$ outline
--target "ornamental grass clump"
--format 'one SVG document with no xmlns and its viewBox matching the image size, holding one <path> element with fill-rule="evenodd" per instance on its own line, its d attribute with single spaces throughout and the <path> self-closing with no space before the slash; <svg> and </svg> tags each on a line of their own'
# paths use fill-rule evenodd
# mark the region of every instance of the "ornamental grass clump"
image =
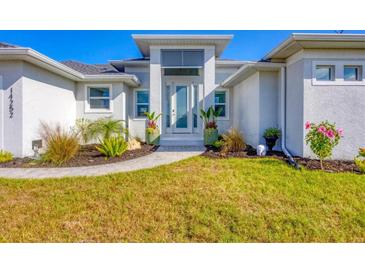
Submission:
<svg viewBox="0 0 365 274">
<path fill-rule="evenodd" d="M 356 165 L 359 169 L 362 174 L 365 174 L 365 146 L 364 148 L 360 148 L 357 157 L 355 157 L 354 161 Z"/>
<path fill-rule="evenodd" d="M 2 150 L 0 150 L 0 163 L 3 163 L 11 161 L 13 158 L 13 154 L 10 152 Z"/>
<path fill-rule="evenodd" d="M 327 158 L 332 156 L 332 151 L 338 144 L 340 140 L 343 136 L 343 128 L 336 129 L 334 122 L 333 124 L 327 121 L 323 121 L 318 124 L 312 123 L 308 121 L 305 124 L 305 128 L 308 132 L 305 139 L 307 144 L 309 144 L 311 149 L 315 155 L 319 158 L 320 162 L 321 169 L 323 169 L 323 160 Z"/>
<path fill-rule="evenodd" d="M 246 145 L 243 137 L 239 130 L 235 128 L 232 128 L 226 133 L 222 135 L 223 143 L 222 148 L 222 152 L 225 153 L 234 152 L 238 152 L 244 150 L 246 147 Z"/>
<path fill-rule="evenodd" d="M 64 129 L 58 124 L 55 126 L 50 126 L 49 124 L 42 122 L 41 127 L 40 133 L 42 138 L 46 144 L 46 151 L 42 156 L 42 160 L 56 165 L 58 166 L 68 162 L 70 160 L 78 153 L 80 147 L 79 143 L 79 139 L 77 134 L 69 130 Z"/>
</svg>

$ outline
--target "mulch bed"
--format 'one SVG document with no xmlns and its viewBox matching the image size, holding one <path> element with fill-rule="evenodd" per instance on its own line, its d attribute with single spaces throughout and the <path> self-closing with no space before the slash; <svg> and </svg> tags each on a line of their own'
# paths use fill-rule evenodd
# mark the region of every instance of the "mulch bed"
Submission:
<svg viewBox="0 0 365 274">
<path fill-rule="evenodd" d="M 217 159 L 234 158 L 262 158 L 264 157 L 269 158 L 275 158 L 289 163 L 287 158 L 284 153 L 280 151 L 276 151 L 268 152 L 266 156 L 257 156 L 256 151 L 253 147 L 247 145 L 247 148 L 243 151 L 225 154 L 224 154 L 218 149 L 214 147 L 207 147 L 207 149 L 202 155 L 205 157 Z M 323 163 L 325 171 L 333 173 L 336 172 L 344 172 L 361 173 L 357 167 L 353 161 L 329 160 L 325 160 Z M 301 167 L 311 170 L 320 170 L 320 162 L 319 160 L 303 158 L 299 157 L 294 157 L 294 159 L 299 165 Z"/>
<path fill-rule="evenodd" d="M 158 148 L 155 146 L 141 144 L 141 149 L 131 150 L 127 150 L 122 156 L 113 158 L 105 159 L 105 156 L 95 149 L 95 145 L 86 145 L 82 146 L 78 154 L 72 159 L 60 167 L 74 167 L 87 166 L 100 165 L 118 162 L 129 160 L 144 156 L 150 154 Z M 27 168 L 32 167 L 36 168 L 47 167 L 57 167 L 50 163 L 43 163 L 39 161 L 36 161 L 30 158 L 14 158 L 13 160 L 5 163 L 0 163 L 0 167 L 13 168 Z"/>
</svg>

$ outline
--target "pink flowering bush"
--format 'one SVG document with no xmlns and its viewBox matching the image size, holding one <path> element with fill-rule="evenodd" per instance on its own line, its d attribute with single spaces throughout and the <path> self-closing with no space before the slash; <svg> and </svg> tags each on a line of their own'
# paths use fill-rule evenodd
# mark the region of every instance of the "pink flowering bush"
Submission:
<svg viewBox="0 0 365 274">
<path fill-rule="evenodd" d="M 308 121 L 305 124 L 305 128 L 308 132 L 305 139 L 307 144 L 309 144 L 311 149 L 316 156 L 320 159 L 321 168 L 323 169 L 323 160 L 331 156 L 334 147 L 338 145 L 339 141 L 343 136 L 343 128 L 336 129 L 336 126 L 327 121 L 323 121 L 318 124 L 312 123 Z"/>
</svg>

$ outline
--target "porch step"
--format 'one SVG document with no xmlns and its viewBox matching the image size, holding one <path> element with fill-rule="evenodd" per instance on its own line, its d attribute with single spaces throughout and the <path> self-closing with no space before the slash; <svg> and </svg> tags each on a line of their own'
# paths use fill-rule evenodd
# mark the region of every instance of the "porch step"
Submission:
<svg viewBox="0 0 365 274">
<path fill-rule="evenodd" d="M 177 138 L 168 138 L 164 137 L 166 138 L 161 138 L 160 143 L 161 146 L 175 147 L 184 146 L 193 146 L 202 147 L 204 146 L 204 142 L 203 139 L 197 138 L 190 138 L 186 137 L 186 138 L 181 137 Z"/>
</svg>

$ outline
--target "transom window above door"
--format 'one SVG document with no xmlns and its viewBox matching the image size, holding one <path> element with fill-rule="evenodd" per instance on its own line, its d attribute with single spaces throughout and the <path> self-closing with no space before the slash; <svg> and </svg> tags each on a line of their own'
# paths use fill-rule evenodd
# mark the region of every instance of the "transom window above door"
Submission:
<svg viewBox="0 0 365 274">
<path fill-rule="evenodd" d="M 149 91 L 147 90 L 136 90 L 135 93 L 135 117 L 139 118 L 143 118 L 146 117 L 146 112 L 149 112 Z"/>
<path fill-rule="evenodd" d="M 107 86 L 88 86 L 87 89 L 87 98 L 86 111 L 95 112 L 108 112 L 112 110 L 111 101 L 111 87 Z"/>
</svg>

